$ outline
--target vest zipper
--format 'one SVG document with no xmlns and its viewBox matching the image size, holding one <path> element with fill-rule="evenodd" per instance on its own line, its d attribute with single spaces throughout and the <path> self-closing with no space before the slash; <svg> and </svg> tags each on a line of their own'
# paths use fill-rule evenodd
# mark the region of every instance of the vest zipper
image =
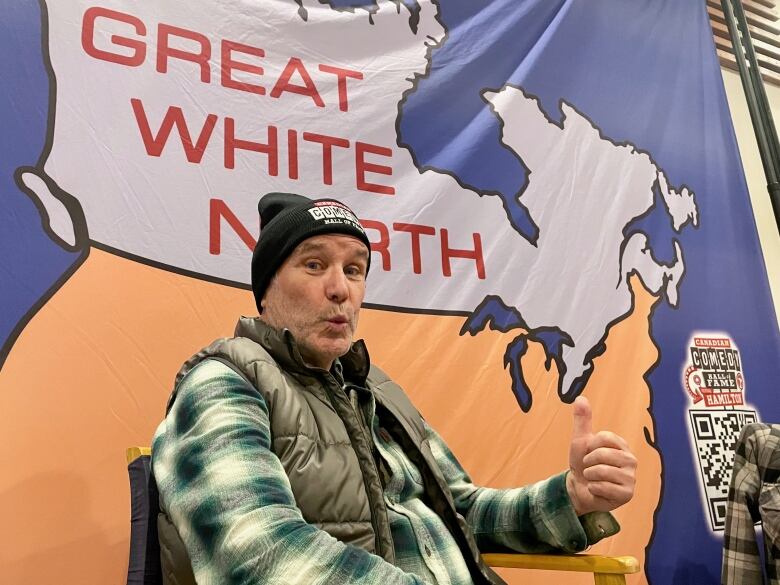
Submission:
<svg viewBox="0 0 780 585">
<path fill-rule="evenodd" d="M 326 371 L 325 373 L 326 377 L 332 380 L 333 384 L 328 384 L 327 387 L 339 387 L 345 400 L 349 403 L 349 408 L 355 415 L 360 432 L 367 445 L 369 452 L 369 465 L 372 469 L 378 481 L 382 494 L 379 502 L 373 501 L 371 494 L 371 490 L 366 476 L 361 469 L 361 473 L 369 504 L 372 523 L 372 527 L 375 533 L 375 546 L 377 555 L 386 558 L 381 545 L 381 537 L 377 520 L 380 509 L 385 508 L 384 499 L 384 488 L 381 481 L 381 476 L 373 454 L 373 440 L 366 434 L 366 428 L 367 424 L 353 406 L 348 393 L 349 383 L 340 384 L 332 374 Z M 394 548 L 392 544 L 392 535 L 390 534 L 389 519 L 386 519 L 387 529 L 387 536 L 390 540 L 391 550 L 386 552 L 390 552 L 394 560 Z M 360 465 L 360 457 L 358 457 L 358 462 Z M 333 392 L 329 391 L 332 397 Z"/>
</svg>

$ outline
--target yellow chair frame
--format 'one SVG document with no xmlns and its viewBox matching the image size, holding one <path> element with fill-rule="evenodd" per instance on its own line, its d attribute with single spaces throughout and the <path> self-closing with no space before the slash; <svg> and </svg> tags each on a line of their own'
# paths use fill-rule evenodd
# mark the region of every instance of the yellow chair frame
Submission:
<svg viewBox="0 0 780 585">
<path fill-rule="evenodd" d="M 594 573 L 594 585 L 625 585 L 626 581 L 625 575 L 639 572 L 639 565 L 637 559 L 631 556 L 611 557 L 596 555 L 581 554 L 563 555 L 517 554 L 494 553 L 481 555 L 486 564 L 493 567 L 562 571 Z M 129 464 L 139 457 L 146 455 L 151 455 L 151 449 L 147 447 L 131 447 L 126 450 L 127 463 Z"/>
<path fill-rule="evenodd" d="M 594 585 L 625 585 L 626 581 L 625 575 L 639 572 L 639 564 L 636 558 L 630 556 L 612 557 L 584 554 L 558 555 L 528 554 L 484 554 L 483 559 L 489 566 L 496 567 L 594 573 Z"/>
</svg>

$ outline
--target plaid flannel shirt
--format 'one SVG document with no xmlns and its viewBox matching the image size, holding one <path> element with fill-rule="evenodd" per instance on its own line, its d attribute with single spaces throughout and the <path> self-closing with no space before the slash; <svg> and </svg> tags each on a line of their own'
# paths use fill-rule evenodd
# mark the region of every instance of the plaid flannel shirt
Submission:
<svg viewBox="0 0 780 585">
<path fill-rule="evenodd" d="M 761 585 L 767 582 L 772 585 L 780 585 L 780 468 L 780 425 L 769 425 L 762 423 L 754 423 L 744 427 L 737 442 L 734 465 L 730 485 L 724 539 L 722 581 L 723 585 Z M 754 525 L 757 520 L 762 520 L 764 543 L 766 582 L 762 574 L 762 565 Z"/>
<path fill-rule="evenodd" d="M 304 520 L 297 506 L 283 467 L 271 449 L 268 407 L 261 395 L 229 367 L 215 360 L 204 360 L 181 382 L 178 396 L 165 420 L 159 426 L 153 442 L 153 465 L 162 505 L 176 526 L 190 556 L 197 581 L 202 585 L 275 584 L 342 584 L 381 585 L 407 584 L 464 585 L 473 583 L 461 553 L 442 521 L 425 503 L 419 472 L 393 439 L 379 426 L 372 401 L 362 405 L 383 463 L 385 492 L 396 556 L 395 566 L 361 549 L 340 542 Z M 441 438 L 428 427 L 430 446 L 450 488 L 459 512 L 465 516 L 482 548 L 498 545 L 521 551 L 579 550 L 620 529 L 610 514 L 589 514 L 578 520 L 566 492 L 565 473 L 521 489 L 503 490 L 475 487 Z"/>
</svg>

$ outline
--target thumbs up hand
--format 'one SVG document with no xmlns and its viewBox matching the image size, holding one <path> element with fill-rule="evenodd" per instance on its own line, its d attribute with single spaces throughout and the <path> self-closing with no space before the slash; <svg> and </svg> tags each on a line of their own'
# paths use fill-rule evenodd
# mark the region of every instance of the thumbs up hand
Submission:
<svg viewBox="0 0 780 585">
<path fill-rule="evenodd" d="M 592 430 L 592 412 L 588 399 L 579 396 L 574 402 L 574 424 L 569 456 L 570 472 L 567 477 L 567 489 L 577 516 L 596 511 L 610 511 L 628 502 L 633 496 L 634 492 L 637 461 L 623 438 L 613 433 L 604 431 L 594 434 Z"/>
</svg>

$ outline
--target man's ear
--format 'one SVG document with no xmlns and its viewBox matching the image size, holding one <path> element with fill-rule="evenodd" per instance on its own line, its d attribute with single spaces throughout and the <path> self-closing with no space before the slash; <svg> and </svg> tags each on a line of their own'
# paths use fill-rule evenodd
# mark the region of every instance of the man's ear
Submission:
<svg viewBox="0 0 780 585">
<path fill-rule="evenodd" d="M 260 302 L 258 307 L 259 315 L 262 316 L 267 306 L 268 289 L 266 289 Z"/>
<path fill-rule="evenodd" d="M 266 287 L 261 300 L 258 307 L 259 315 L 263 316 L 262 315 L 265 310 L 267 306 L 269 290 L 274 286 L 275 286 L 277 278 L 277 274 L 274 274 Z"/>
</svg>

